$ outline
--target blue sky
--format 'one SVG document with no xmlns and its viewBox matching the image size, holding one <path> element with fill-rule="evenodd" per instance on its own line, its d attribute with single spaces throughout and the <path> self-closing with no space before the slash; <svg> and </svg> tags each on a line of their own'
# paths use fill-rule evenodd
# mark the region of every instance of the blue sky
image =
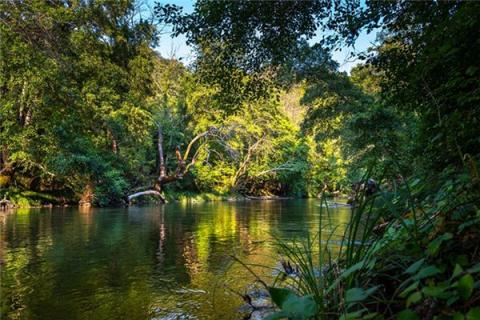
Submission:
<svg viewBox="0 0 480 320">
<path fill-rule="evenodd" d="M 190 47 L 186 45 L 186 40 L 184 36 L 180 36 L 172 39 L 166 28 L 161 37 L 159 46 L 156 49 L 163 57 L 180 59 L 187 64 L 194 59 L 193 53 Z M 377 34 L 374 32 L 369 34 L 363 32 L 359 35 L 354 48 L 348 47 L 344 47 L 339 50 L 332 53 L 332 58 L 340 64 L 340 71 L 345 71 L 349 73 L 352 68 L 360 62 L 359 60 L 349 58 L 351 52 L 360 52 L 364 51 L 373 45 Z M 168 0 L 159 2 L 173 4 L 183 7 L 186 12 L 192 12 L 193 10 L 194 1 L 186 0 Z M 318 39 L 314 38 L 309 42 L 314 43 Z M 149 0 L 149 2 L 157 2 L 154 0 Z"/>
</svg>

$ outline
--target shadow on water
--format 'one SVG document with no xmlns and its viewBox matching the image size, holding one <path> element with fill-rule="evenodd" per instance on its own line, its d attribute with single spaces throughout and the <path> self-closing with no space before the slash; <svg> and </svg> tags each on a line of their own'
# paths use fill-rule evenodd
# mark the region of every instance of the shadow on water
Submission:
<svg viewBox="0 0 480 320">
<path fill-rule="evenodd" d="M 318 232 L 320 208 L 318 200 L 289 200 L 285 201 L 266 201 L 224 202 L 197 204 L 171 204 L 157 207 L 101 209 L 21 209 L 0 218 L 0 258 L 3 262 L 1 270 L 1 318 L 24 319 L 164 319 L 161 317 L 187 314 L 200 319 L 235 319 L 239 317 L 236 311 L 242 303 L 240 297 L 232 292 L 244 292 L 253 279 L 243 267 L 233 262 L 232 255 L 236 255 L 248 263 L 275 266 L 278 260 L 272 241 L 273 236 L 284 239 L 301 239 Z M 330 234 L 335 226 L 341 226 L 349 220 L 350 212 L 348 208 L 332 209 L 329 216 L 330 226 L 324 232 Z M 255 271 L 267 277 L 271 275 L 271 270 L 256 267 Z M 343 231 L 341 227 L 336 229 L 337 239 Z"/>
</svg>

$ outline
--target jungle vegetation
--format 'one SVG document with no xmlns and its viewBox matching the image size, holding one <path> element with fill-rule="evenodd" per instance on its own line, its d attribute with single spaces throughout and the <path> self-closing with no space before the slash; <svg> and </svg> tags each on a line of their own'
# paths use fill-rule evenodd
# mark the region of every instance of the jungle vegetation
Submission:
<svg viewBox="0 0 480 320">
<path fill-rule="evenodd" d="M 183 16 L 179 7 L 158 4 L 153 12 L 146 12 L 142 4 L 132 1 L 7 1 L 0 4 L 0 67 L 1 119 L 0 196 L 20 205 L 69 204 L 119 205 L 127 202 L 127 196 L 139 191 L 152 189 L 151 194 L 170 197 L 180 194 L 210 193 L 212 197 L 233 194 L 245 195 L 316 196 L 324 189 L 339 191 L 349 185 L 348 167 L 358 162 L 352 160 L 368 142 L 363 138 L 361 146 L 354 141 L 357 133 L 341 136 L 351 128 L 349 122 L 354 109 L 367 112 L 376 92 L 370 92 L 369 83 L 377 81 L 376 76 L 358 68 L 352 71 L 352 77 L 340 72 L 327 47 L 306 42 L 316 30 L 317 12 L 322 6 L 305 3 L 271 3 L 258 13 L 258 3 L 214 3 L 198 1 L 194 14 Z M 176 34 L 185 33 L 196 54 L 196 60 L 188 67 L 176 59 L 161 57 L 153 50 L 161 40 L 160 31 L 163 24 L 172 25 Z M 268 20 L 290 12 L 295 13 L 294 21 Z M 242 12 L 242 18 L 227 25 L 222 24 L 235 12 Z M 357 123 L 359 130 L 379 130 L 378 125 Z M 277 34 L 268 26 L 272 23 L 286 29 Z M 258 40 L 254 30 L 266 29 Z M 277 6 L 280 11 L 273 16 L 270 9 Z M 252 21 L 243 25 L 244 16 Z"/>
<path fill-rule="evenodd" d="M 480 65 L 480 3 L 472 1 L 243 1 L 196 1 L 192 13 L 172 4 L 156 4 L 152 13 L 144 11 L 141 3 L 130 0 L 65 1 L 8 0 L 0 3 L 0 196 L 21 205 L 51 203 L 91 203 L 102 206 L 126 203 L 128 195 L 146 191 L 151 195 L 210 193 L 214 195 L 275 195 L 303 197 L 348 190 L 351 183 L 373 178 L 380 183 L 380 191 L 368 198 L 361 189 L 356 195 L 356 207 L 338 257 L 334 260 L 320 238 L 317 252 L 311 242 L 300 244 L 280 244 L 279 250 L 301 269 L 301 276 L 286 286 L 270 286 L 271 297 L 281 310 L 270 318 L 417 319 L 480 319 L 479 265 L 480 179 L 477 165 L 480 154 Z M 332 49 L 353 44 L 361 32 L 378 32 L 378 45 L 358 56 L 365 61 L 346 74 L 331 57 Z M 160 29 L 167 24 L 175 35 L 184 35 L 195 52 L 195 59 L 188 67 L 178 60 L 159 56 L 154 49 L 161 39 Z M 316 275 L 316 259 L 322 264 L 322 278 Z"/>
</svg>

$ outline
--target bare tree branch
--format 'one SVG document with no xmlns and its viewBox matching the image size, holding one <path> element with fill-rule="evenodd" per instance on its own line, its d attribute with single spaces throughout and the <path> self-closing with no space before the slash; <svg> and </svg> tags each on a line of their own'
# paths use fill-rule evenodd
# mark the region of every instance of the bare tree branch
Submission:
<svg viewBox="0 0 480 320">
<path fill-rule="evenodd" d="M 252 156 L 254 152 L 257 148 L 263 141 L 265 138 L 265 136 L 263 136 L 259 139 L 248 148 L 246 157 L 244 159 L 240 165 L 234 177 L 234 185 L 236 185 L 240 177 L 245 174 L 246 169 Z"/>
<path fill-rule="evenodd" d="M 217 129 L 213 127 L 208 130 L 204 132 L 199 134 L 191 140 L 184 154 L 183 159 L 185 162 L 187 159 L 191 149 L 195 142 L 202 138 L 207 136 L 208 135 L 213 135 L 217 130 Z"/>
<path fill-rule="evenodd" d="M 176 147 L 175 153 L 177 160 L 177 169 L 172 173 L 167 175 L 167 169 L 165 163 L 165 159 L 163 147 L 164 140 L 162 127 L 160 123 L 158 123 L 158 143 L 157 143 L 159 162 L 159 175 L 155 182 L 153 187 L 149 190 L 135 193 L 127 197 L 129 202 L 135 198 L 144 195 L 156 195 L 164 202 L 166 201 L 161 195 L 164 185 L 182 179 L 190 167 L 195 164 L 199 149 L 198 149 L 187 166 L 186 161 L 188 160 L 190 151 L 192 150 L 194 144 L 201 139 L 209 136 L 218 135 L 218 129 L 213 127 L 206 131 L 199 134 L 192 139 L 188 145 L 183 157 L 179 146 Z M 201 148 L 205 143 L 200 146 Z"/>
</svg>

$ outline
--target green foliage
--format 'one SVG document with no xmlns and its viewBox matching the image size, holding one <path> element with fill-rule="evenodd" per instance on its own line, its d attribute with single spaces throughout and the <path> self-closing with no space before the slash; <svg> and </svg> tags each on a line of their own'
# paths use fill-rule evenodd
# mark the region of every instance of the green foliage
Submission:
<svg viewBox="0 0 480 320">
<path fill-rule="evenodd" d="M 323 319 L 362 319 L 377 318 L 380 312 L 385 318 L 400 319 L 424 319 L 427 315 L 436 316 L 447 315 L 468 318 L 476 313 L 471 307 L 480 296 L 477 280 L 480 271 L 479 242 L 479 223 L 470 223 L 478 218 L 478 189 L 461 175 L 457 180 L 448 182 L 449 187 L 442 185 L 435 187 L 429 182 L 423 182 L 413 179 L 391 191 L 383 191 L 373 198 L 360 198 L 345 231 L 341 245 L 330 243 L 330 239 L 308 239 L 303 243 L 278 241 L 279 252 L 295 271 L 281 270 L 275 283 L 276 287 L 286 286 L 300 296 L 311 296 L 317 304 L 317 317 Z M 442 199 L 454 199 L 459 205 L 442 201 Z M 320 228 L 329 228 L 322 220 Z M 430 215 L 435 212 L 435 219 Z"/>
<path fill-rule="evenodd" d="M 187 69 L 180 62 L 157 57 L 152 48 L 158 41 L 156 29 L 150 21 L 141 19 L 138 10 L 143 10 L 134 1 L 78 3 L 44 3 L 33 1 L 14 6 L 9 3 L 2 4 L 0 83 L 2 89 L 0 138 L 2 142 L 1 187 L 69 194 L 67 201 L 74 202 L 84 198 L 92 187 L 95 204 L 104 206 L 124 202 L 125 195 L 155 182 L 159 164 L 156 143 L 157 124 L 162 126 L 168 172 L 176 171 L 176 164 L 171 155 L 176 148 L 184 149 L 194 136 L 212 127 L 218 127 L 223 137 L 214 141 L 202 141 L 191 151 L 198 157 L 185 179 L 167 187 L 165 191 L 173 194 L 184 191 L 228 194 L 315 196 L 327 186 L 332 192 L 346 186 L 347 162 L 338 134 L 325 139 L 316 131 L 299 130 L 300 123 L 313 123 L 311 104 L 334 100 L 332 110 L 344 104 L 342 96 L 356 96 L 348 101 L 354 101 L 359 95 L 346 76 L 338 74 L 328 51 L 319 45 L 310 46 L 302 36 L 312 37 L 317 21 L 326 15 L 321 4 L 300 2 L 259 4 L 253 2 L 223 3 L 213 6 L 208 2 L 197 2 L 193 14 L 183 15 L 173 6 L 156 6 L 156 16 L 173 25 L 175 33 L 184 33 L 197 50 L 197 57 L 192 67 Z M 340 127 L 344 117 L 331 114 L 324 120 L 329 126 Z M 271 8 L 278 14 L 289 12 L 295 19 L 272 19 Z M 289 110 L 288 102 L 280 98 L 288 95 L 294 100 L 295 110 Z M 270 34 L 269 25 L 277 25 L 282 35 Z M 256 46 L 257 50 L 245 50 L 244 43 Z M 215 26 L 207 29 L 198 28 L 198 24 Z M 247 26 L 241 16 L 250 17 Z M 257 34 L 255 25 L 265 31 Z"/>
<path fill-rule="evenodd" d="M 103 173 L 98 184 L 98 186 L 95 190 L 95 195 L 100 206 L 105 206 L 109 204 L 114 203 L 120 199 L 122 199 L 126 193 L 128 185 L 127 181 L 122 176 L 120 172 L 116 170 L 111 170 Z"/>
<path fill-rule="evenodd" d="M 298 129 L 299 120 L 290 119 L 278 98 L 283 92 L 275 85 L 277 74 L 274 69 L 264 68 L 251 72 L 242 65 L 231 66 L 226 71 L 211 63 L 216 54 L 228 54 L 227 50 L 211 52 L 211 47 L 217 45 L 213 38 L 199 42 L 199 55 L 192 72 L 178 62 L 157 57 L 151 48 L 157 41 L 154 26 L 136 18 L 135 4 L 130 0 L 116 4 L 84 3 L 63 5 L 57 4 L 25 3 L 18 7 L 2 4 L 8 24 L 1 24 L 2 43 L 0 67 L 2 71 L 1 85 L 3 89 L 0 136 L 3 144 L 2 167 L 8 169 L 9 174 L 2 177 L 2 187 L 10 188 L 16 185 L 26 190 L 69 193 L 69 201 L 76 201 L 84 196 L 89 186 L 93 187 L 95 204 L 103 206 L 123 202 L 126 195 L 136 187 L 151 185 L 157 172 L 156 123 L 161 125 L 164 137 L 164 150 L 168 161 L 177 146 L 184 150 L 191 138 L 211 127 L 220 127 L 223 141 L 204 141 L 193 150 L 199 158 L 185 179 L 167 187 L 166 192 L 177 193 L 183 190 L 194 192 L 237 193 L 256 195 L 288 195 L 301 196 L 316 195 L 326 183 L 335 189 L 343 182 L 345 171 L 339 152 L 331 141 L 316 143 Z M 314 69 L 323 68 L 324 61 L 334 67 L 327 52 L 318 46 L 311 47 L 304 41 L 297 42 L 297 36 L 289 35 L 291 45 L 303 52 L 282 69 L 294 74 L 295 79 L 305 78 Z M 17 30 L 48 30 L 50 37 L 31 38 L 26 34 Z M 311 27 L 293 25 L 284 31 L 299 27 L 298 34 L 311 33 Z M 275 38 L 258 40 L 265 44 L 265 52 L 272 50 Z M 304 92 L 287 88 L 297 102 Z M 209 3 L 198 3 L 203 20 Z M 299 3 L 294 6 L 310 12 L 311 4 Z M 169 160 L 167 165 L 169 171 L 176 171 L 176 162 Z M 28 19 L 20 19 L 20 11 L 29 12 Z M 267 10 L 259 18 L 266 23 Z M 290 10 L 290 4 L 284 4 L 284 10 Z M 229 80 L 219 77 L 219 72 L 224 74 Z M 223 4 L 234 8 L 236 4 Z M 45 19 L 37 19 L 41 14 Z"/>
<path fill-rule="evenodd" d="M 416 148 L 415 152 L 422 155 L 420 162 L 429 170 L 441 172 L 446 164 L 463 165 L 464 154 L 479 155 L 477 128 L 478 124 L 478 100 L 480 96 L 478 90 L 479 77 L 477 55 L 479 49 L 478 34 L 473 31 L 479 29 L 480 6 L 478 2 L 462 2 L 386 2 L 380 3 L 370 2 L 364 7 L 359 7 L 336 18 L 335 29 L 343 35 L 347 41 L 352 41 L 359 33 L 361 29 L 371 30 L 375 28 L 381 29 L 383 41 L 376 51 L 371 52 L 370 61 L 382 76 L 381 86 L 383 99 L 397 110 L 407 111 L 416 115 L 419 120 Z M 341 6 L 345 8 L 350 5 L 348 0 Z"/>
<path fill-rule="evenodd" d="M 305 186 L 299 186 L 298 175 L 306 175 L 309 165 L 302 153 L 306 153 L 306 147 L 302 141 L 297 139 L 298 131 L 285 117 L 279 109 L 278 103 L 274 100 L 261 100 L 255 104 L 245 103 L 243 107 L 245 111 L 244 116 L 234 115 L 216 121 L 222 129 L 224 139 L 220 144 L 212 143 L 204 150 L 200 151 L 197 163 L 192 171 L 196 185 L 202 191 L 212 190 L 216 192 L 223 193 L 233 190 L 242 193 L 257 195 L 280 194 L 293 194 L 302 195 L 306 194 Z M 203 126 L 202 122 L 197 126 Z"/>
<path fill-rule="evenodd" d="M 153 54 L 149 47 L 155 40 L 155 32 L 152 26 L 143 20 L 131 19 L 136 13 L 133 1 L 125 1 L 113 4 L 105 2 L 47 3 L 38 1 L 14 4 L 7 2 L 1 3 L 2 21 L 0 28 L 0 36 L 2 40 L 0 47 L 0 85 L 2 89 L 0 121 L 0 139 L 3 145 L 6 163 L 12 175 L 9 185 L 14 185 L 26 177 L 36 182 L 21 186 L 26 189 L 51 190 L 58 187 L 81 194 L 83 187 L 95 178 L 101 190 L 111 188 L 105 200 L 98 194 L 99 203 L 110 203 L 112 192 L 124 188 L 120 172 L 130 169 L 126 155 L 135 150 L 135 142 L 146 135 L 150 116 L 146 109 L 145 97 L 149 94 Z M 118 177 L 120 181 L 113 181 L 116 186 L 106 186 Z"/>
<path fill-rule="evenodd" d="M 312 38 L 317 30 L 317 21 L 328 15 L 329 4 L 316 1 L 307 2 L 303 1 L 273 1 L 262 3 L 247 1 L 224 2 L 216 3 L 201 0 L 196 2 L 192 13 L 183 13 L 181 7 L 174 5 L 168 5 L 157 4 L 155 10 L 160 21 L 172 24 L 175 34 L 185 34 L 189 43 L 198 46 L 220 45 L 215 54 L 221 57 L 220 61 L 227 66 L 237 66 L 247 70 L 259 68 L 266 62 L 280 64 L 297 53 L 298 40 L 303 37 Z M 201 52 L 206 52 L 205 48 L 201 48 Z"/>
<path fill-rule="evenodd" d="M 270 295 L 273 301 L 281 310 L 281 311 L 268 316 L 266 319 L 273 320 L 278 319 L 282 319 L 286 318 L 294 320 L 309 319 L 315 315 L 317 311 L 317 307 L 314 300 L 311 296 L 298 297 L 294 292 L 288 289 L 270 287 L 269 290 Z"/>
<path fill-rule="evenodd" d="M 51 2 L 33 1 L 0 3 L 0 193 L 22 207 L 91 198 L 100 206 L 121 203 L 127 193 L 157 180 L 160 164 L 157 147 L 157 126 L 161 126 L 168 172 L 178 170 L 173 155 L 176 149 L 184 150 L 195 136 L 207 131 L 216 132 L 193 146 L 187 176 L 164 188 L 169 199 L 202 201 L 223 198 L 229 194 L 315 196 L 323 191 L 345 190 L 349 182 L 367 182 L 371 176 L 380 182 L 380 191 L 367 197 L 364 190 L 357 190 L 355 207 L 341 244 L 329 247 L 329 239 L 309 239 L 304 243 L 279 243 L 279 251 L 300 270 L 296 276 L 284 272 L 269 292 L 281 311 L 271 316 L 303 319 L 311 317 L 353 319 L 389 318 L 406 319 L 435 318 L 478 319 L 479 227 L 480 222 L 478 161 L 480 157 L 479 122 L 480 83 L 478 63 L 480 19 L 480 4 L 475 2 L 350 1 L 197 1 L 191 14 L 184 14 L 178 6 L 156 4 L 155 18 L 173 26 L 174 35 L 184 34 L 196 51 L 195 61 L 188 69 L 178 61 L 159 58 L 153 49 L 158 40 L 154 23 L 140 18 L 134 0 L 124 1 Z M 332 45 L 352 44 L 361 32 L 381 29 L 378 47 L 362 55 L 366 63 L 351 70 L 351 75 L 339 72 L 329 53 Z M 319 26 L 326 32 L 320 43 L 309 45 Z M 278 288 L 283 280 L 289 289 Z"/>
</svg>

